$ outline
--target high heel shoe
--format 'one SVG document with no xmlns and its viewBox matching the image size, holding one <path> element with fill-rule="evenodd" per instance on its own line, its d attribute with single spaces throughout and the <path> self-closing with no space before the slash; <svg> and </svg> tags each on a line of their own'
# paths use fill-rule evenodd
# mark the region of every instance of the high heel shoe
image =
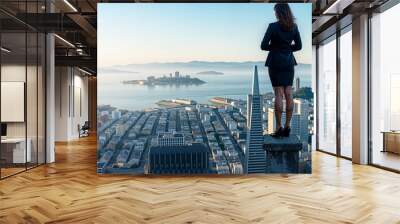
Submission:
<svg viewBox="0 0 400 224">
<path fill-rule="evenodd" d="M 282 136 L 287 137 L 291 136 L 290 135 L 291 129 L 290 127 L 285 127 L 282 132 Z"/>
<path fill-rule="evenodd" d="M 269 136 L 272 136 L 270 137 L 277 138 L 281 138 L 283 135 L 283 131 L 285 130 L 281 127 Z"/>
</svg>

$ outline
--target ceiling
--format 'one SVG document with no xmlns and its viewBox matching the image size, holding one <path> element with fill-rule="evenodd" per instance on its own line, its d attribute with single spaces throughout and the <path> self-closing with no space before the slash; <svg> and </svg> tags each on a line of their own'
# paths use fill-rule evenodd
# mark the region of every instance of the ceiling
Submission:
<svg viewBox="0 0 400 224">
<path fill-rule="evenodd" d="M 170 1 L 162 0 L 54 0 L 1 0 L 0 5 L 0 19 L 2 31 L 7 34 L 5 38 L 10 38 L 19 41 L 18 32 L 23 31 L 27 28 L 32 31 L 47 32 L 53 32 L 58 35 L 55 39 L 56 49 L 56 65 L 78 66 L 94 74 L 96 73 L 97 43 L 97 3 L 114 3 L 155 2 L 159 3 L 166 2 L 187 2 L 189 1 L 175 0 Z M 357 15 L 357 13 L 377 7 L 388 0 L 295 0 L 290 2 L 312 3 L 313 15 L 313 40 L 317 41 L 335 31 L 329 28 L 335 26 L 338 20 L 351 16 Z M 250 1 L 216 0 L 212 0 L 206 1 L 197 0 L 189 2 L 248 2 Z M 251 0 L 250 2 L 289 2 L 283 0 L 279 1 L 275 0 L 266 1 L 258 0 Z"/>
</svg>

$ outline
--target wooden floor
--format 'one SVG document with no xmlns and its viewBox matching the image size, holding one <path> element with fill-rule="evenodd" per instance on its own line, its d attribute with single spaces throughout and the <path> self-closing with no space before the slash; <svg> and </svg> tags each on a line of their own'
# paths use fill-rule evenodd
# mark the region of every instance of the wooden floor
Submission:
<svg viewBox="0 0 400 224">
<path fill-rule="evenodd" d="M 268 175 L 233 177 L 150 177 L 118 176 L 100 176 L 96 174 L 96 145 L 94 137 L 80 141 L 57 145 L 57 163 L 40 167 L 0 181 L 0 223 L 158 223 L 292 223 L 400 223 L 400 175 L 368 166 L 353 165 L 348 161 L 318 152 L 313 154 L 313 175 Z"/>
<path fill-rule="evenodd" d="M 375 149 L 373 156 L 373 163 L 378 165 L 386 167 L 397 170 L 400 170 L 400 155 L 398 154 L 393 153 L 389 152 L 383 152 L 376 150 Z"/>
<path fill-rule="evenodd" d="M 1 175 L 2 179 L 4 177 L 10 176 L 17 173 L 22 172 L 26 170 L 25 167 L 21 168 L 17 167 L 19 168 L 3 168 L 5 167 L 1 168 Z"/>
</svg>

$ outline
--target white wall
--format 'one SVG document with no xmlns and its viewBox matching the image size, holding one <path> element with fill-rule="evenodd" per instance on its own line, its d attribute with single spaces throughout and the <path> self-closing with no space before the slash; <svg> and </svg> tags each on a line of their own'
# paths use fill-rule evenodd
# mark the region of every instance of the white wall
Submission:
<svg viewBox="0 0 400 224">
<path fill-rule="evenodd" d="M 14 65 L 9 64 L 7 65 L 2 65 L 1 68 L 1 81 L 14 81 L 25 82 L 26 69 L 25 64 L 23 65 L 18 65 L 14 64 Z M 25 137 L 25 122 L 10 122 L 12 123 L 7 123 L 7 136 L 10 137 Z M 7 108 L 1 108 L 1 110 L 7 110 Z"/>
<path fill-rule="evenodd" d="M 1 82 L 24 82 L 26 86 L 26 100 L 20 112 L 25 113 L 26 111 L 26 120 L 19 122 L 5 122 L 7 125 L 7 137 L 12 138 L 24 138 L 26 135 L 29 140 L 32 154 L 32 162 L 37 162 L 36 159 L 39 159 L 38 163 L 44 163 L 45 138 L 44 140 L 45 133 L 44 126 L 45 126 L 44 105 L 45 95 L 43 75 L 40 65 L 39 67 L 22 64 L 14 64 L 2 64 L 1 69 Z M 14 113 L 8 110 L 12 110 L 12 108 L 1 107 L 2 112 Z M 8 97 L 3 95 L 2 97 Z"/>
<path fill-rule="evenodd" d="M 71 82 L 69 74 L 69 69 L 66 67 L 56 67 L 55 70 L 55 141 L 64 141 L 68 140 L 69 127 L 68 123 L 69 111 L 68 112 L 69 104 L 68 105 L 69 98 L 69 94 L 68 96 L 69 89 L 68 89 Z"/>
<path fill-rule="evenodd" d="M 75 68 L 69 67 L 56 67 L 55 98 L 55 141 L 67 141 L 79 138 L 78 125 L 83 125 L 88 119 L 88 78 L 84 76 L 80 71 Z"/>
<path fill-rule="evenodd" d="M 22 82 L 27 83 L 27 117 L 27 121 L 23 122 L 7 122 L 8 126 L 7 131 L 8 137 L 25 137 L 25 126 L 28 125 L 28 138 L 31 133 L 30 130 L 36 130 L 37 118 L 36 110 L 37 104 L 37 96 L 36 89 L 37 81 L 30 76 L 34 73 L 36 77 L 36 67 L 32 66 L 19 65 L 15 64 L 6 64 L 1 66 L 1 82 Z M 28 82 L 26 82 L 26 71 L 28 74 Z M 1 110 L 6 110 L 9 108 L 1 108 Z M 35 132 L 36 137 L 36 131 Z"/>
</svg>

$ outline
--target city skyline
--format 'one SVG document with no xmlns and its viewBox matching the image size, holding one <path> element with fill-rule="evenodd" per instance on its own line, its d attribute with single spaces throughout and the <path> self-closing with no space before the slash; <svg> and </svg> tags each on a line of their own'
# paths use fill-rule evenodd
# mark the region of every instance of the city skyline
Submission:
<svg viewBox="0 0 400 224">
<path fill-rule="evenodd" d="M 310 152 L 307 144 L 309 133 L 304 122 L 298 121 L 293 123 L 293 129 L 297 130 L 289 141 L 296 141 L 297 151 L 282 149 L 264 152 L 265 141 L 263 134 L 263 127 L 271 121 L 262 118 L 263 111 L 271 107 L 273 98 L 260 95 L 257 67 L 255 66 L 252 85 L 250 87 L 247 101 L 227 99 L 209 104 L 198 104 L 190 100 L 181 100 L 178 105 L 145 111 L 121 110 L 115 107 L 102 105 L 98 107 L 98 139 L 99 143 L 98 154 L 98 173 L 151 174 L 223 174 L 272 173 L 311 173 L 311 161 Z M 313 106 L 308 103 L 297 106 L 295 110 L 303 111 L 302 106 L 308 107 Z M 304 121 L 308 116 L 308 108 L 300 114 Z"/>
<path fill-rule="evenodd" d="M 112 4 L 99 4 L 99 47 L 98 58 L 100 67 L 129 64 L 139 64 L 155 62 L 221 61 L 239 62 L 246 61 L 261 61 L 265 59 L 267 53 L 260 50 L 260 44 L 268 24 L 276 21 L 273 10 L 273 4 L 252 3 L 218 4 L 206 4 Z M 311 4 L 290 4 L 302 35 L 304 50 L 295 54 L 299 63 L 311 64 Z M 120 35 L 110 35 L 110 33 L 117 33 Z"/>
</svg>

